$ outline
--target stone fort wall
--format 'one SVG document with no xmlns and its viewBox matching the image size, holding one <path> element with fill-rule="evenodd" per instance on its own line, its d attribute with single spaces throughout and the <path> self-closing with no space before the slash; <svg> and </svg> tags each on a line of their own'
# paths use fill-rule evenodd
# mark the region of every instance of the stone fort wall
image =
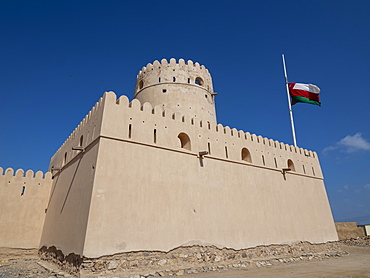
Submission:
<svg viewBox="0 0 370 278">
<path fill-rule="evenodd" d="M 136 99 L 130 102 L 124 95 L 117 99 L 113 92 L 107 92 L 95 107 L 94 113 L 77 128 L 52 159 L 50 167 L 62 165 L 66 152 L 68 161 L 54 177 L 55 191 L 48 208 L 41 245 L 45 247 L 54 246 L 66 255 L 73 253 L 89 257 L 142 250 L 154 250 L 167 251 L 179 246 L 204 245 L 240 249 L 265 244 L 277 244 L 304 241 L 315 243 L 338 240 L 323 181 L 322 173 L 316 153 L 252 134 L 184 115 L 158 106 L 153 108 L 149 103 L 142 104 Z M 85 151 L 74 151 L 70 148 L 78 144 L 80 136 L 87 133 L 93 118 L 99 131 L 86 142 Z M 289 172 L 281 172 L 286 168 L 291 168 Z"/>
<path fill-rule="evenodd" d="M 11 167 L 5 170 L 0 167 L 0 247 L 23 248 L 37 248 L 39 247 L 44 221 L 52 183 L 51 173 L 43 173 L 39 171 L 35 173 L 31 170 L 25 172 L 21 169 L 14 171 Z"/>
</svg>

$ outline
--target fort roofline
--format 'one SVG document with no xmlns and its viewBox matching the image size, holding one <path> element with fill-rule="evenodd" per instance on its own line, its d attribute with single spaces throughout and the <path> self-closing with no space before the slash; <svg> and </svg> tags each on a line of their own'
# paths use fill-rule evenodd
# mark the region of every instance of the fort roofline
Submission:
<svg viewBox="0 0 370 278">
<path fill-rule="evenodd" d="M 204 65 L 200 65 L 197 61 L 195 64 L 192 60 L 188 60 L 186 63 L 185 60 L 181 58 L 179 59 L 178 63 L 177 63 L 175 58 L 171 58 L 169 64 L 167 60 L 168 59 L 162 59 L 160 63 L 157 59 L 153 63 L 149 63 L 140 70 L 137 76 L 138 79 L 141 75 L 146 73 L 146 71 L 153 70 L 157 70 L 164 66 L 173 67 L 177 65 L 182 66 L 187 66 L 191 69 L 194 69 L 204 74 L 210 74 L 208 70 Z"/>
<path fill-rule="evenodd" d="M 318 159 L 316 152 L 301 148 L 254 134 L 219 124 L 215 125 L 207 121 L 195 118 L 191 118 L 178 112 L 174 112 L 170 110 L 165 110 L 159 106 L 152 107 L 150 103 L 141 104 L 139 100 L 133 99 L 130 103 L 128 97 L 123 95 L 118 98 L 114 92 L 105 92 L 104 94 L 76 129 L 72 133 L 54 155 L 51 161 L 50 165 L 60 168 L 66 165 L 82 152 L 80 152 L 71 148 L 77 146 L 82 135 L 84 139 L 83 148 L 85 148 L 92 144 L 99 137 L 104 136 L 121 139 L 127 139 L 130 143 L 137 139 L 128 139 L 122 134 L 119 136 L 111 136 L 103 126 L 108 126 L 104 122 L 104 116 L 109 109 L 113 113 L 119 113 L 112 110 L 117 109 L 125 109 L 127 115 L 149 117 L 157 123 L 169 121 L 174 121 L 182 123 L 178 127 L 179 132 L 188 128 L 196 129 L 200 132 L 207 132 L 207 135 L 222 136 L 222 140 L 217 144 L 225 144 L 230 146 L 230 153 L 235 140 L 244 140 L 255 147 L 257 153 L 257 149 L 266 150 L 266 156 L 262 159 L 268 159 L 268 152 L 270 157 L 275 157 L 272 151 L 277 150 L 299 156 L 305 159 L 310 158 Z M 321 169 L 316 168 L 320 166 L 315 165 L 314 169 L 308 171 L 314 173 L 306 176 L 313 176 L 322 178 Z M 147 143 L 154 146 L 161 146 L 167 149 L 174 149 L 173 146 L 168 146 L 161 144 L 153 144 L 140 137 L 138 143 Z M 87 134 L 88 130 L 87 126 L 90 126 L 91 132 L 91 120 L 94 124 L 99 127 L 95 134 Z M 222 157 L 212 154 L 212 157 L 228 161 L 238 161 L 237 159 Z M 60 165 L 61 156 L 67 152 L 67 159 L 63 165 Z M 262 164 L 255 161 L 251 163 L 257 165 Z M 280 162 L 278 167 L 274 168 L 284 168 Z M 268 168 L 268 165 L 260 165 L 260 166 Z M 297 159 L 293 159 L 294 163 L 298 162 Z M 300 170 L 295 173 L 299 174 Z"/>
</svg>

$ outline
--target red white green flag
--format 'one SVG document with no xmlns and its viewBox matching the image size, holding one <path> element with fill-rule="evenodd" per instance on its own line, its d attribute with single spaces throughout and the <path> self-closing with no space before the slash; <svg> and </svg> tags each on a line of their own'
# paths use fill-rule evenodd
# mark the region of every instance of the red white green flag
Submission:
<svg viewBox="0 0 370 278">
<path fill-rule="evenodd" d="M 314 104 L 320 106 L 321 106 L 320 98 L 319 96 L 320 90 L 317 86 L 312 84 L 292 83 L 288 83 L 289 91 L 290 95 L 292 99 L 292 105 L 293 105 L 299 102 L 306 103 Z"/>
</svg>

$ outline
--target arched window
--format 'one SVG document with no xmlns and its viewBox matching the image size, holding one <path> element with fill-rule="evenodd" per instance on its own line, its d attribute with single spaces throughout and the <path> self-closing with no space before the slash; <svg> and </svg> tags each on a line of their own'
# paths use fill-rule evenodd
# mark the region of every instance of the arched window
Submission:
<svg viewBox="0 0 370 278">
<path fill-rule="evenodd" d="M 178 136 L 178 138 L 180 142 L 180 147 L 190 151 L 191 149 L 191 143 L 190 139 L 188 135 L 184 133 L 180 133 Z"/>
<path fill-rule="evenodd" d="M 81 135 L 79 142 L 79 146 L 82 147 L 83 145 L 83 135 Z"/>
<path fill-rule="evenodd" d="M 143 87 L 143 80 L 140 80 L 139 83 L 139 89 L 142 89 Z"/>
<path fill-rule="evenodd" d="M 290 159 L 288 159 L 287 164 L 288 168 L 292 170 L 290 171 L 294 171 L 295 173 L 295 167 L 293 161 Z"/>
<path fill-rule="evenodd" d="M 202 78 L 201 77 L 197 77 L 195 80 L 195 84 L 202 86 L 204 85 L 204 82 Z"/>
<path fill-rule="evenodd" d="M 241 158 L 243 161 L 251 163 L 252 162 L 251 155 L 248 149 L 247 148 L 243 148 L 241 152 Z"/>
</svg>

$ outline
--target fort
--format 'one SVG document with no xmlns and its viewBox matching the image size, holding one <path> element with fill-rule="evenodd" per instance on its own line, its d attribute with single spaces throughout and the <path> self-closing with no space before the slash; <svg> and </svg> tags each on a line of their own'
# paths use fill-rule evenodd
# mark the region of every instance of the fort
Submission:
<svg viewBox="0 0 370 278">
<path fill-rule="evenodd" d="M 324 184 L 323 177 L 317 153 L 229 127 L 217 124 L 212 79 L 207 69 L 198 63 L 163 59 L 147 65 L 138 73 L 133 100 L 129 101 L 126 96 L 117 97 L 114 92 L 106 92 L 51 158 L 48 173 L 27 171 L 8 169 L 0 169 L 0 224 L 0 246 L 16 248 L 39 248 L 47 252 L 57 252 L 65 257 L 93 258 L 129 252 L 168 252 L 180 247 L 204 246 L 237 250 L 270 245 L 289 245 L 301 242 L 319 244 L 338 240 Z"/>
</svg>

